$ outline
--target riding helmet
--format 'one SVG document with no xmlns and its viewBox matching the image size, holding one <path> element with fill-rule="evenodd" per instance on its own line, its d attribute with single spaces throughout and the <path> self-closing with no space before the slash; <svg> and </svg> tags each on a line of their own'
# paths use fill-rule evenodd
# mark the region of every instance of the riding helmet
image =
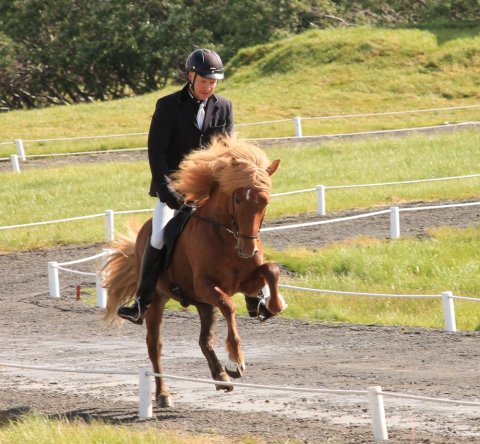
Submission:
<svg viewBox="0 0 480 444">
<path fill-rule="evenodd" d="M 186 61 L 185 68 L 186 72 L 194 72 L 203 77 L 210 79 L 220 80 L 224 78 L 224 69 L 222 61 L 218 54 L 214 51 L 202 48 L 194 50 L 188 57 Z"/>
</svg>

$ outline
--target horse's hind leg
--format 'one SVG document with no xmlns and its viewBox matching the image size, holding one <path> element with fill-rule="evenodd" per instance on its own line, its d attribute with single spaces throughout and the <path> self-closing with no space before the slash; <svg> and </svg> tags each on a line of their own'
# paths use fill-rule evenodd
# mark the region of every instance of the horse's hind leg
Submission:
<svg viewBox="0 0 480 444">
<path fill-rule="evenodd" d="M 208 304 L 198 304 L 196 306 L 201 322 L 201 328 L 199 340 L 199 345 L 203 353 L 207 360 L 213 379 L 224 382 L 231 382 L 223 367 L 219 361 L 214 350 L 214 328 L 216 319 L 215 316 L 215 307 Z M 217 390 L 222 390 L 229 391 L 233 390 L 233 386 L 223 385 L 216 385 Z"/>
<path fill-rule="evenodd" d="M 162 347 L 161 332 L 161 327 L 165 304 L 166 300 L 162 297 L 156 297 L 149 307 L 146 316 L 146 322 L 147 332 L 146 341 L 148 349 L 148 353 L 155 373 L 162 373 L 161 354 Z M 173 406 L 173 402 L 170 396 L 168 388 L 163 378 L 155 377 L 156 389 L 155 398 L 158 407 L 164 408 Z"/>
</svg>

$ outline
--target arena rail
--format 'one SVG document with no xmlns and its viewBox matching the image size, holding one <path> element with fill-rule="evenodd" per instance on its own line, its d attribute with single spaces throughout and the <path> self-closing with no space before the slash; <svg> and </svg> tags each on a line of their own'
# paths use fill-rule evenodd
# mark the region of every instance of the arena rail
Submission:
<svg viewBox="0 0 480 444">
<path fill-rule="evenodd" d="M 440 294 L 416 294 L 412 295 L 406 294 L 370 293 L 364 292 L 356 292 L 337 290 L 333 290 L 319 289 L 282 284 L 278 287 L 296 291 L 311 292 L 315 293 L 336 295 L 349 296 L 356 296 L 384 298 L 436 299 L 440 298 L 442 302 L 442 306 L 444 322 L 444 331 L 449 332 L 457 332 L 455 309 L 454 304 L 454 299 L 475 302 L 480 302 L 480 297 L 476 298 L 472 297 L 456 296 L 450 291 L 445 291 Z"/>
<path fill-rule="evenodd" d="M 348 137 L 360 135 L 365 135 L 384 134 L 390 132 L 409 132 L 414 131 L 429 130 L 437 128 L 450 128 L 459 127 L 467 125 L 477 124 L 480 122 L 463 122 L 451 124 L 449 123 L 425 127 L 419 127 L 349 133 L 334 134 L 317 136 L 303 136 L 302 120 L 333 120 L 398 115 L 413 114 L 446 111 L 451 111 L 480 108 L 480 105 L 466 105 L 464 106 L 434 108 L 397 111 L 376 112 L 342 115 L 301 117 L 297 116 L 291 118 L 266 121 L 243 123 L 236 124 L 236 127 L 241 127 L 278 124 L 279 123 L 293 122 L 294 126 L 294 139 L 323 137 L 330 138 Z M 17 153 L 10 156 L 12 167 L 15 172 L 20 172 L 20 166 L 19 161 L 26 161 L 25 143 L 40 143 L 85 140 L 107 139 L 112 138 L 122 138 L 136 136 L 145 136 L 149 133 L 141 132 L 134 133 L 116 134 L 86 136 L 32 139 L 16 139 L 12 142 L 10 141 L 0 142 L 0 146 L 5 145 L 15 145 Z M 137 148 L 90 151 L 78 153 L 45 154 L 29 155 L 28 158 L 45 157 L 60 155 L 95 154 L 117 151 L 140 150 L 145 150 L 146 146 Z M 258 138 L 249 140 L 265 141 L 278 140 L 290 140 L 292 137 L 280 137 L 278 138 Z M 0 158 L 0 161 L 10 160 L 8 158 Z"/>
<path fill-rule="evenodd" d="M 60 270 L 74 274 L 86 276 L 95 276 L 96 296 L 96 306 L 100 308 L 105 308 L 107 301 L 107 291 L 102 285 L 102 280 L 101 271 L 99 270 L 106 260 L 111 251 L 110 249 L 104 249 L 102 253 L 84 258 L 61 263 L 54 261 L 48 261 L 48 271 L 49 293 L 51 298 L 60 298 L 60 291 L 59 270 Z M 98 260 L 101 260 L 101 265 L 96 267 L 97 268 L 95 272 L 84 272 L 65 267 L 65 266 L 94 261 L 98 262 Z"/>
<path fill-rule="evenodd" d="M 454 299 L 475 302 L 480 302 L 480 298 L 460 296 L 456 296 L 450 291 L 445 291 L 440 294 L 398 294 L 357 292 L 337 290 L 318 289 L 284 284 L 280 284 L 279 287 L 295 291 L 311 292 L 315 293 L 348 296 L 379 297 L 391 298 L 430 299 L 441 298 L 444 322 L 444 331 L 449 332 L 457 332 L 455 309 L 454 304 Z M 100 308 L 105 308 L 107 299 L 107 290 L 102 287 L 101 265 L 96 267 L 96 272 L 84 272 L 64 267 L 68 265 L 78 264 L 101 259 L 101 264 L 103 265 L 112 251 L 109 249 L 104 249 L 102 253 L 82 259 L 59 263 L 55 261 L 48 262 L 48 271 L 49 293 L 51 298 L 60 298 L 60 293 L 59 270 L 68 272 L 80 275 L 95 276 L 96 288 L 96 306 Z"/>
<path fill-rule="evenodd" d="M 257 390 L 257 395 L 259 389 L 286 392 L 300 392 L 312 394 L 367 395 L 367 400 L 369 405 L 372 430 L 375 441 L 385 441 L 389 439 L 388 434 L 384 403 L 384 397 L 393 397 L 401 399 L 407 399 L 444 404 L 480 407 L 480 402 L 421 396 L 394 392 L 383 391 L 381 386 L 370 387 L 366 390 L 332 389 L 325 389 L 304 387 L 264 385 L 232 382 L 226 383 L 222 382 L 223 385 L 248 389 L 249 388 Z M 138 375 L 139 387 L 138 415 L 140 419 L 148 419 L 153 417 L 153 390 L 152 377 L 158 377 L 202 384 L 218 384 L 218 381 L 151 372 L 150 368 L 143 368 L 137 373 L 127 371 L 111 370 L 78 369 L 51 367 L 44 367 L 4 363 L 0 362 L 0 367 L 13 368 L 27 370 L 83 374 L 96 374 L 130 376 Z"/>
<path fill-rule="evenodd" d="M 412 207 L 405 207 L 401 208 L 394 206 L 387 210 L 382 210 L 351 216 L 319 221 L 270 227 L 262 227 L 261 232 L 300 228 L 335 223 L 380 215 L 390 213 L 390 238 L 395 239 L 400 237 L 400 212 L 417 211 L 447 208 L 474 206 L 480 205 L 480 201 L 476 202 L 470 202 L 462 203 Z M 21 228 L 74 221 L 102 217 L 106 217 L 106 241 L 110 242 L 114 240 L 115 226 L 114 220 L 115 214 L 129 214 L 147 212 L 152 212 L 154 209 L 145 209 L 116 211 L 108 209 L 103 213 L 55 220 L 5 226 L 1 226 L 0 230 Z M 272 197 L 282 196 L 295 193 L 311 191 L 315 189 L 308 189 L 277 194 L 273 194 Z"/>
</svg>

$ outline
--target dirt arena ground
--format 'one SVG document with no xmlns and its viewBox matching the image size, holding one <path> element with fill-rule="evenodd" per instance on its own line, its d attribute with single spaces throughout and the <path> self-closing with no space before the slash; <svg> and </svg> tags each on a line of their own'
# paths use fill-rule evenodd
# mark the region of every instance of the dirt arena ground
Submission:
<svg viewBox="0 0 480 444">
<path fill-rule="evenodd" d="M 48 297 L 47 263 L 51 260 L 62 262 L 86 257 L 101 252 L 102 244 L 61 247 L 36 251 L 0 254 L 1 283 L 0 294 L 0 363 L 87 370 L 100 369 L 131 372 L 130 375 L 88 374 L 16 369 L 0 366 L 0 423 L 30 411 L 84 418 L 100 418 L 111 423 L 142 424 L 138 417 L 138 370 L 150 366 L 144 343 L 145 328 L 127 324 L 120 328 L 103 323 L 102 310 L 75 299 L 75 286 L 93 287 L 92 277 L 61 274 L 62 297 L 58 300 Z M 239 382 L 270 385 L 353 390 L 362 390 L 379 385 L 384 391 L 480 402 L 480 332 L 446 333 L 440 330 L 369 325 L 365 326 L 334 323 L 312 323 L 280 317 L 264 323 L 239 316 L 239 323 L 247 364 L 246 376 Z M 367 395 L 282 392 L 238 387 L 231 393 L 217 392 L 212 385 L 170 380 L 175 406 L 164 410 L 154 408 L 154 418 L 145 422 L 154 427 L 225 436 L 225 443 L 253 435 L 262 442 L 347 443 L 373 443 Z M 480 443 L 480 408 L 384 397 L 390 442 L 401 443 Z M 199 321 L 197 316 L 186 312 L 169 312 L 164 327 L 164 371 L 169 374 L 209 379 L 208 367 L 198 346 Z M 339 240 L 360 235 L 389 237 L 389 215 L 298 230 L 280 231 L 262 235 L 264 242 L 278 248 L 294 245 L 308 245 L 314 248 Z M 459 226 L 480 225 L 480 206 L 401 213 L 402 235 L 427 237 L 426 228 L 447 224 Z M 217 354 L 224 356 L 225 323 L 220 318 L 217 327 Z M 298 218 L 271 222 L 269 226 L 320 219 L 311 213 Z M 326 215 L 330 218 L 351 215 L 354 211 Z"/>
</svg>

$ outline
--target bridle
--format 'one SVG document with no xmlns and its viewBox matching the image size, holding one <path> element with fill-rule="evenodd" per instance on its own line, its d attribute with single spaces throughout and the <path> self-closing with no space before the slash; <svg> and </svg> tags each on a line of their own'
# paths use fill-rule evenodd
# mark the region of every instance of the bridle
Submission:
<svg viewBox="0 0 480 444">
<path fill-rule="evenodd" d="M 231 221 L 231 228 L 223 224 L 209 218 L 199 215 L 195 214 L 195 211 L 192 212 L 191 216 L 203 221 L 207 222 L 213 225 L 221 228 L 225 230 L 229 233 L 233 235 L 236 240 L 243 239 L 255 240 L 259 238 L 260 227 L 256 235 L 241 234 L 239 229 L 235 213 L 235 204 L 234 193 L 232 193 L 232 213 L 230 217 Z M 190 206 L 195 210 L 198 207 L 194 204 Z M 261 221 L 260 226 L 261 227 L 263 223 L 263 216 Z"/>
<path fill-rule="evenodd" d="M 241 234 L 239 230 L 237 221 L 235 215 L 235 204 L 234 193 L 232 193 L 232 208 L 231 223 L 232 229 L 227 231 L 232 233 L 236 240 L 243 239 L 256 240 L 259 236 L 260 229 L 258 231 L 256 235 L 251 235 Z M 263 222 L 263 216 L 260 224 L 260 228 L 261 226 Z"/>
</svg>

